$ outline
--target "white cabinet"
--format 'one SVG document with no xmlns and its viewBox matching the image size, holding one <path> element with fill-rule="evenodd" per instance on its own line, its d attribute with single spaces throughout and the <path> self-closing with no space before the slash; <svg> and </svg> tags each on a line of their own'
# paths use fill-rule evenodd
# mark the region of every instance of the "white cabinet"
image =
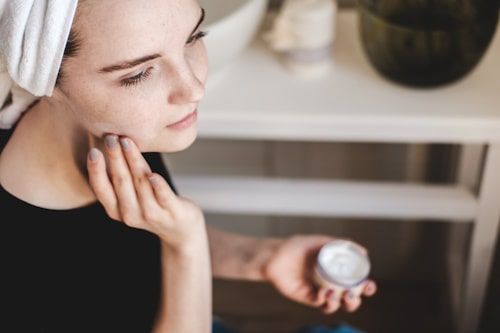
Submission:
<svg viewBox="0 0 500 333">
<path fill-rule="evenodd" d="M 471 333 L 476 331 L 488 280 L 500 217 L 500 30 L 496 33 L 494 41 L 479 65 L 464 79 L 443 87 L 428 89 L 414 89 L 392 83 L 382 78 L 366 60 L 358 36 L 356 11 L 346 9 L 339 12 L 332 72 L 323 78 L 311 80 L 294 77 L 279 63 L 279 59 L 259 40 L 224 70 L 209 79 L 206 98 L 199 107 L 199 137 L 205 138 L 257 140 L 400 143 L 449 143 L 463 146 L 459 180 L 453 185 L 433 185 L 406 183 L 367 182 L 239 176 L 175 175 L 176 183 L 182 193 L 199 204 L 206 212 L 223 213 L 245 213 L 275 215 L 299 215 L 443 220 L 452 223 L 473 223 L 467 262 L 463 271 L 452 264 L 450 286 L 454 287 L 455 313 L 457 332 Z M 481 176 L 477 180 L 475 169 Z"/>
</svg>

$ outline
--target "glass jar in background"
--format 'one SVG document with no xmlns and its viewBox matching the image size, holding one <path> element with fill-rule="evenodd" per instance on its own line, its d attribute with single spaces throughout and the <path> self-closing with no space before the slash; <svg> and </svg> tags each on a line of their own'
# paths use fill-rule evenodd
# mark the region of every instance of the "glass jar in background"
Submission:
<svg viewBox="0 0 500 333">
<path fill-rule="evenodd" d="M 411 86 L 426 87 L 438 86 L 458 80 L 470 72 L 480 61 L 490 44 L 498 23 L 500 0 L 357 0 L 361 41 L 365 52 L 372 65 L 384 76 L 396 82 Z"/>
</svg>

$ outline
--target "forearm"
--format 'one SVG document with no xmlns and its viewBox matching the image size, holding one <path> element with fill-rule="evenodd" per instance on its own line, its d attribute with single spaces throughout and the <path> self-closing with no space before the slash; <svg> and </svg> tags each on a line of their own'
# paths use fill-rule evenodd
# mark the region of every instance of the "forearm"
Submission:
<svg viewBox="0 0 500 333">
<path fill-rule="evenodd" d="M 220 278 L 262 281 L 266 280 L 264 272 L 265 266 L 278 245 L 283 241 L 276 238 L 258 238 L 241 235 L 220 230 L 212 227 L 208 227 L 208 234 L 210 249 L 213 276 Z"/>
<path fill-rule="evenodd" d="M 163 287 L 161 303 L 156 324 L 153 333 L 204 332 L 209 333 L 211 329 L 212 307 L 212 294 L 210 261 L 207 238 L 202 239 L 191 246 L 175 250 L 162 243 L 162 269 Z"/>
</svg>

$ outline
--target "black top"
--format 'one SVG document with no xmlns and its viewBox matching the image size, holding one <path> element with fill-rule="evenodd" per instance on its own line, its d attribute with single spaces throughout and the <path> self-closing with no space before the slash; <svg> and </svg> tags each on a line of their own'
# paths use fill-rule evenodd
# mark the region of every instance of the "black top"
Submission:
<svg viewBox="0 0 500 333">
<path fill-rule="evenodd" d="M 0 332 L 45 332 L 82 332 L 97 333 L 132 332 L 137 333 L 150 332 L 160 296 L 160 252 L 159 239 L 151 233 L 130 227 L 109 218 L 99 203 L 75 209 L 65 210 L 49 210 L 33 206 L 11 195 L 0 186 L 0 270 Z M 159 153 L 144 154 L 153 171 L 160 173 L 172 184 Z M 12 131 L 0 131 L 0 150 L 4 147 Z"/>
</svg>

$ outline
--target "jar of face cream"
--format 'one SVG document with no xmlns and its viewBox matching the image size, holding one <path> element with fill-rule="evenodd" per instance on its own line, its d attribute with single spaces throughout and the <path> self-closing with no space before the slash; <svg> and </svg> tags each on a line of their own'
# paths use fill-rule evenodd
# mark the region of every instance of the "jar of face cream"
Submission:
<svg viewBox="0 0 500 333">
<path fill-rule="evenodd" d="M 303 77 L 317 77 L 328 73 L 332 62 L 333 45 L 335 37 L 335 19 L 337 11 L 337 0 L 284 0 L 280 9 L 273 21 L 271 29 L 264 34 L 264 38 L 272 49 L 280 53 L 282 62 L 293 73 Z"/>
<path fill-rule="evenodd" d="M 350 241 L 342 240 L 334 240 L 324 245 L 319 252 L 313 274 L 315 282 L 320 286 L 329 288 L 333 290 L 335 295 L 340 299 L 343 293 L 348 290 L 356 295 L 361 295 L 364 286 L 364 282 L 369 274 L 371 265 L 368 256 L 363 251 Z"/>
</svg>

